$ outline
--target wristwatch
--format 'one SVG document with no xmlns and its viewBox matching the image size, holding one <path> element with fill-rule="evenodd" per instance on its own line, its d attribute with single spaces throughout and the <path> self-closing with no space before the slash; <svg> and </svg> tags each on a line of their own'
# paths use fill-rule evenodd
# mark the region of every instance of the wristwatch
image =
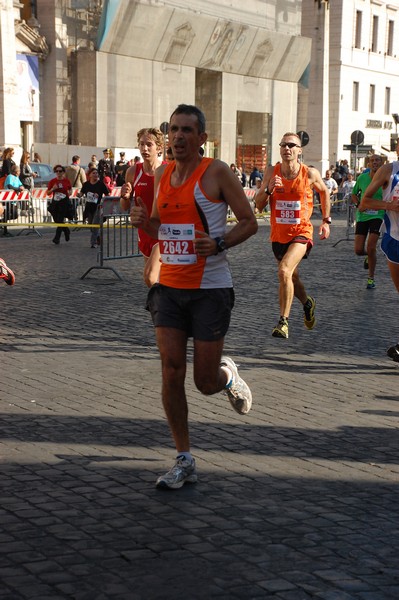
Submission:
<svg viewBox="0 0 399 600">
<path fill-rule="evenodd" d="M 326 217 L 322 219 L 322 222 L 330 225 L 332 222 L 330 215 L 329 217 Z"/>
<path fill-rule="evenodd" d="M 223 237 L 216 237 L 214 239 L 216 243 L 216 253 L 214 254 L 217 254 L 226 250 L 226 245 L 225 241 Z"/>
</svg>

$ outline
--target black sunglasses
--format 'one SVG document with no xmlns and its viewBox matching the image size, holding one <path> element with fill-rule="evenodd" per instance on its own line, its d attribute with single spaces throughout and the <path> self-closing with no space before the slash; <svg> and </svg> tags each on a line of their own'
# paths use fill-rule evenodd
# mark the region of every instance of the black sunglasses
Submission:
<svg viewBox="0 0 399 600">
<path fill-rule="evenodd" d="M 287 148 L 291 149 L 295 147 L 301 148 L 299 147 L 302 147 L 295 143 L 282 143 L 284 142 L 279 143 L 279 145 L 281 148 L 289 147 Z"/>
<path fill-rule="evenodd" d="M 59 169 L 54 171 L 56 172 L 54 173 L 63 173 L 64 171 Z"/>
</svg>

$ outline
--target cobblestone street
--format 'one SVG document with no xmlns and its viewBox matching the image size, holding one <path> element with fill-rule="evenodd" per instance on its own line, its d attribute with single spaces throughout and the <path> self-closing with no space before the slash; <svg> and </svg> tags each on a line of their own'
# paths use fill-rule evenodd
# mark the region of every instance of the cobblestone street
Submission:
<svg viewBox="0 0 399 600">
<path fill-rule="evenodd" d="M 330 241 L 318 241 L 300 270 L 308 292 L 317 299 L 317 324 L 313 332 L 304 328 L 302 307 L 296 301 L 291 312 L 289 340 L 273 338 L 270 333 L 279 318 L 276 264 L 268 241 L 269 227 L 262 222 L 256 237 L 229 252 L 235 284 L 236 304 L 224 349 L 240 366 L 240 372 L 252 389 L 254 405 L 247 417 L 236 414 L 223 394 L 205 398 L 194 387 L 190 366 L 186 384 L 190 410 L 192 451 L 197 461 L 199 482 L 170 493 L 155 489 L 155 478 L 172 466 L 175 455 L 160 400 L 160 363 L 149 313 L 144 310 L 146 291 L 141 276 L 142 258 L 111 262 L 125 280 L 119 281 L 111 271 L 93 271 L 83 281 L 79 278 L 96 260 L 96 250 L 90 248 L 90 231 L 72 231 L 70 243 L 51 244 L 52 230 L 46 229 L 42 236 L 0 237 L 0 254 L 15 271 L 17 282 L 13 288 L 2 284 L 0 435 L 1 470 L 0 543 L 0 600 L 262 600 L 398 600 L 399 596 L 399 365 L 386 357 L 386 349 L 399 339 L 399 298 L 391 281 L 383 254 L 379 250 L 375 290 L 367 290 L 362 258 L 353 254 L 353 241 L 345 239 L 345 220 L 335 217 Z"/>
</svg>

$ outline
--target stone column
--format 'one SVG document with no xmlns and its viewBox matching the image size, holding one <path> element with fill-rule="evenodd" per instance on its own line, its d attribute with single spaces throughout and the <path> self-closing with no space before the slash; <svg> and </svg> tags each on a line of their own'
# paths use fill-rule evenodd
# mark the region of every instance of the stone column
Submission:
<svg viewBox="0 0 399 600">
<path fill-rule="evenodd" d="M 38 5 L 38 17 L 41 27 L 40 31 L 45 37 L 50 49 L 49 55 L 43 64 L 43 76 L 41 82 L 40 110 L 41 116 L 40 128 L 42 141 L 58 144 L 68 144 L 68 133 L 69 101 L 68 97 L 69 85 L 67 60 L 68 40 L 64 3 L 60 0 L 42 0 Z"/>
<path fill-rule="evenodd" d="M 21 143 L 20 130 L 19 107 L 18 89 L 16 78 L 16 50 L 14 20 L 14 11 L 13 0 L 0 0 L 0 91 L 0 131 L 0 145 L 9 146 L 17 150 L 16 155 L 19 153 L 18 149 Z M 16 161 L 20 158 L 16 156 Z"/>
</svg>

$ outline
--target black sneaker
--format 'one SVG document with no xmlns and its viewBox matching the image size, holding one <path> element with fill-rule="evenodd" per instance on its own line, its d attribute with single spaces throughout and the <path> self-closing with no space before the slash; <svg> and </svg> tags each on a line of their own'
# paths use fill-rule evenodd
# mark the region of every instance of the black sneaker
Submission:
<svg viewBox="0 0 399 600">
<path fill-rule="evenodd" d="M 283 338 L 287 339 L 289 336 L 289 331 L 288 320 L 285 318 L 280 318 L 279 322 L 278 323 L 274 328 L 272 331 L 272 336 L 274 337 Z"/>
<path fill-rule="evenodd" d="M 399 344 L 398 344 L 395 346 L 390 347 L 387 351 L 387 354 L 393 361 L 398 362 L 399 362 Z"/>
<path fill-rule="evenodd" d="M 316 303 L 313 297 L 308 296 L 307 303 L 303 305 L 304 311 L 304 323 L 306 328 L 310 330 L 313 329 L 316 323 L 315 313 Z"/>
</svg>

